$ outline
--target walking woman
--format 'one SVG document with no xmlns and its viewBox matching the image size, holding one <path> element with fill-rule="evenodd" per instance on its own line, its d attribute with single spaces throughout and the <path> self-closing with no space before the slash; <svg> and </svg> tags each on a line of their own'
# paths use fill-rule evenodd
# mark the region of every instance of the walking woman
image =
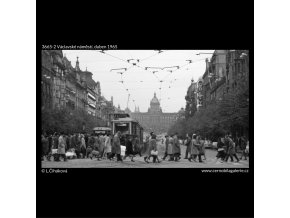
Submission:
<svg viewBox="0 0 290 218">
<path fill-rule="evenodd" d="M 199 161 L 200 162 L 202 162 L 200 152 L 199 154 L 199 149 L 200 145 L 197 140 L 197 135 L 195 134 L 194 133 L 192 137 L 191 152 L 191 157 L 188 159 L 191 163 L 191 160 L 194 160 L 196 163 L 196 158 L 198 155 Z"/>
<path fill-rule="evenodd" d="M 112 139 L 110 134 L 107 134 L 105 138 L 105 152 L 104 152 L 107 157 L 108 160 L 111 154 L 112 149 L 111 142 Z"/>
<path fill-rule="evenodd" d="M 103 135 L 101 135 L 99 136 L 100 146 L 99 144 L 100 148 L 100 155 L 102 159 L 104 158 L 104 154 L 105 144 L 105 139 Z"/>
<path fill-rule="evenodd" d="M 61 156 L 62 158 L 63 156 L 64 161 L 68 161 L 67 160 L 65 153 L 65 146 L 66 148 L 64 137 L 63 139 L 63 134 L 64 133 L 60 134 L 58 141 L 58 156 L 57 161 L 59 161 Z"/>
<path fill-rule="evenodd" d="M 160 164 L 160 160 L 158 159 L 157 144 L 156 139 L 156 135 L 153 133 L 150 140 L 149 141 L 149 154 L 150 154 L 148 159 L 150 159 L 151 155 L 153 158 L 153 163 L 155 163 L 157 159 L 158 164 L 159 162 Z M 152 152 L 153 150 L 153 154 Z"/>
</svg>

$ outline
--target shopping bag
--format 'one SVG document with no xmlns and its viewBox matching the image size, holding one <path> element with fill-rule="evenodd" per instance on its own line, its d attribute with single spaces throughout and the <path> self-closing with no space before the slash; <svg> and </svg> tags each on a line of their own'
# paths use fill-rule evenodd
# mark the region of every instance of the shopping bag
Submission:
<svg viewBox="0 0 290 218">
<path fill-rule="evenodd" d="M 126 147 L 121 145 L 121 155 L 124 156 L 125 156 Z"/>
</svg>

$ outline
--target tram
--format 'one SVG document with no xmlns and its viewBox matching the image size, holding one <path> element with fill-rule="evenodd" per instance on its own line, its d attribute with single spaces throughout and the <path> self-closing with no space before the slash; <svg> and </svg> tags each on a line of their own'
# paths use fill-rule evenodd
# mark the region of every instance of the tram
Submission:
<svg viewBox="0 0 290 218">
<path fill-rule="evenodd" d="M 93 129 L 93 133 L 96 135 L 100 135 L 111 134 L 111 130 L 113 130 L 109 127 L 96 127 Z"/>
<path fill-rule="evenodd" d="M 139 123 L 139 122 L 129 117 L 124 117 L 126 118 L 120 118 L 112 120 L 112 133 L 115 135 L 119 130 L 121 134 L 121 135 L 137 137 L 137 138 L 142 145 L 143 141 L 143 128 Z"/>
</svg>

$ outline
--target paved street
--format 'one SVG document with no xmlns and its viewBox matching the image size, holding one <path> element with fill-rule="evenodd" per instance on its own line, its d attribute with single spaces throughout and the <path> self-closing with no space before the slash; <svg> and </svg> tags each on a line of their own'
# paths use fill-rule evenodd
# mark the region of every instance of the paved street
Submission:
<svg viewBox="0 0 290 218">
<path fill-rule="evenodd" d="M 228 163 L 216 163 L 215 158 L 217 151 L 208 149 L 206 150 L 206 154 L 207 160 L 203 163 L 194 162 L 190 162 L 184 158 L 185 150 L 185 146 L 181 146 L 182 154 L 182 159 L 178 162 L 174 162 L 165 160 L 160 163 L 152 163 L 152 157 L 149 164 L 145 163 L 143 157 L 138 156 L 134 158 L 135 162 L 131 162 L 129 158 L 128 158 L 121 163 L 120 162 L 105 160 L 101 160 L 99 161 L 95 159 L 91 160 L 92 159 L 77 159 L 69 160 L 66 162 L 42 161 L 42 168 L 249 168 L 249 160 L 242 160 L 238 163 L 234 162 L 230 162 L 230 157 Z M 159 149 L 159 157 L 162 157 L 163 155 L 164 146 L 158 144 Z M 239 153 L 237 157 L 240 157 Z"/>
</svg>

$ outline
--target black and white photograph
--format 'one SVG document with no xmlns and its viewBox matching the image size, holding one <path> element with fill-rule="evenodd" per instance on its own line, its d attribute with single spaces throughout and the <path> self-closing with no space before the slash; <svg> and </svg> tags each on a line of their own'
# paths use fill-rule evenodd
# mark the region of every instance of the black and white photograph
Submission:
<svg viewBox="0 0 290 218">
<path fill-rule="evenodd" d="M 91 49 L 93 46 L 78 46 L 79 50 L 72 46 L 43 46 L 41 53 L 41 98 L 41 168 L 242 168 L 247 171 L 249 167 L 250 154 L 249 131 L 249 97 L 250 54 L 249 50 L 239 50 L 235 49 L 219 50 L 118 50 L 117 45 L 111 45 L 102 50 Z"/>
</svg>

